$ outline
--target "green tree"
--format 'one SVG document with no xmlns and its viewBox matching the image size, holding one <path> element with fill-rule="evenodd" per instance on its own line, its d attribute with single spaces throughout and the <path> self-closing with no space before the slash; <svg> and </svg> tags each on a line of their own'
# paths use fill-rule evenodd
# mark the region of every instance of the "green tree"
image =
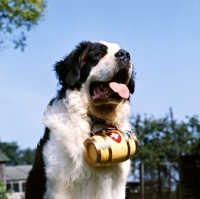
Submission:
<svg viewBox="0 0 200 199">
<path fill-rule="evenodd" d="M 7 165 L 24 165 L 33 164 L 34 157 L 35 153 L 35 150 L 29 148 L 21 150 L 20 148 L 16 142 L 10 142 L 12 143 L 4 142 L 0 142 L 0 148 L 7 156 L 12 161 L 7 163 L 9 164 Z"/>
<path fill-rule="evenodd" d="M 133 128 L 137 135 L 139 140 L 139 152 L 135 159 L 138 161 L 147 163 L 164 162 L 176 162 L 178 159 L 177 152 L 178 150 L 178 155 L 185 155 L 200 154 L 200 122 L 197 116 L 191 117 L 186 117 L 186 120 L 181 122 L 173 121 L 167 116 L 163 118 L 156 119 L 153 117 L 149 117 L 145 116 L 143 119 L 140 115 L 135 116 L 137 117 L 132 117 L 131 121 Z"/>
<path fill-rule="evenodd" d="M 23 51 L 26 45 L 25 40 L 26 42 L 26 37 L 25 32 L 29 31 L 30 29 L 36 25 L 43 15 L 44 12 L 47 5 L 46 4 L 44 0 L 0 0 L 0 49 L 2 50 L 3 47 L 5 43 L 5 41 L 10 41 L 15 44 L 14 45 L 15 48 L 21 48 Z"/>
<path fill-rule="evenodd" d="M 0 182 L 0 199 L 8 199 L 8 195 L 12 193 L 11 191 L 6 191 L 5 187 L 3 182 Z"/>
<path fill-rule="evenodd" d="M 21 164 L 27 165 L 32 164 L 33 164 L 34 161 L 35 151 L 34 149 L 26 148 L 28 149 L 21 150 L 21 155 L 20 160 L 21 158 Z"/>
<path fill-rule="evenodd" d="M 189 155 L 200 154 L 200 121 L 197 116 L 191 117 L 186 117 L 184 121 L 179 122 L 175 120 L 168 116 L 162 118 L 156 119 L 152 117 L 136 115 L 136 116 L 131 118 L 132 126 L 138 137 L 139 143 L 139 151 L 137 155 L 132 159 L 132 171 L 135 179 L 140 180 L 138 175 L 139 171 L 139 163 L 144 163 L 144 180 L 154 182 L 160 182 L 160 189 L 165 187 L 177 189 L 177 186 L 179 182 L 179 173 L 178 160 L 180 155 Z M 158 184 L 151 188 L 152 190 L 155 189 L 152 193 L 156 197 L 157 191 L 156 187 Z"/>
</svg>

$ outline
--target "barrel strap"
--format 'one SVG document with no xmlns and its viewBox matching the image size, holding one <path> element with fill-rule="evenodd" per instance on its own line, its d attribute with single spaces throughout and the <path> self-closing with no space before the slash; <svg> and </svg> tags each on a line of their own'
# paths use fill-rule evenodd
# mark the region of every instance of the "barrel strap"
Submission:
<svg viewBox="0 0 200 199">
<path fill-rule="evenodd" d="M 118 130 L 118 128 L 114 126 L 106 127 L 102 128 L 102 129 L 96 132 L 93 132 L 92 129 L 94 125 L 93 123 L 92 125 L 90 135 L 91 137 L 98 134 L 101 134 L 106 131 L 114 130 Z"/>
</svg>

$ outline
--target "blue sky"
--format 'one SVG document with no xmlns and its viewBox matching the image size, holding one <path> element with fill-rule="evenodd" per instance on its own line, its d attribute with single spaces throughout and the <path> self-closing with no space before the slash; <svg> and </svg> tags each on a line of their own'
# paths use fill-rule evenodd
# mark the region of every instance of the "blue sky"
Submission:
<svg viewBox="0 0 200 199">
<path fill-rule="evenodd" d="M 54 63 L 62 58 L 70 52 L 80 41 L 89 40 L 94 42 L 102 40 L 117 43 L 123 48 L 129 51 L 135 68 L 136 76 L 136 89 L 134 94 L 131 98 L 132 109 L 131 110 L 133 114 L 152 115 L 156 118 L 163 117 L 169 113 L 169 107 L 172 107 L 174 114 L 174 118 L 178 120 L 184 120 L 185 116 L 199 115 L 200 109 L 200 1 L 198 0 L 127 0 L 59 0 L 55 1 L 49 0 L 47 10 L 43 18 L 36 27 L 27 33 L 27 47 L 24 52 L 17 50 L 13 50 L 12 45 L 0 53 L 0 130 L 1 128 L 0 137 L 1 141 L 17 141 L 21 148 L 31 147 L 35 147 L 43 133 L 44 126 L 41 122 L 44 110 L 50 99 L 55 96 L 58 87 L 54 72 L 52 70 Z"/>
</svg>

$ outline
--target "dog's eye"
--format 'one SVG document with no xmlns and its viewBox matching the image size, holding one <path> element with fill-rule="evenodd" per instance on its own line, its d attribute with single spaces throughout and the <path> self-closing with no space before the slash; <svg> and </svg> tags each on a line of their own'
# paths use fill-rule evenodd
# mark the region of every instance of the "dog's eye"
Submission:
<svg viewBox="0 0 200 199">
<path fill-rule="evenodd" d="M 102 52 L 98 52 L 94 55 L 98 57 L 102 57 L 103 55 L 103 53 Z"/>
</svg>

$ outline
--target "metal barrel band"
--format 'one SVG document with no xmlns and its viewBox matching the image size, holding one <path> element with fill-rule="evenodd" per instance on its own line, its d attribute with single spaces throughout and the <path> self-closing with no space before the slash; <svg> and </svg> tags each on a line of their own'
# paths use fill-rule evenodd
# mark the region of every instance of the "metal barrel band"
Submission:
<svg viewBox="0 0 200 199">
<path fill-rule="evenodd" d="M 136 154 L 137 153 L 139 148 L 138 144 L 138 140 L 135 134 L 136 133 L 134 133 L 131 131 L 127 130 L 132 136 L 134 140 L 136 145 L 136 149 L 134 154 Z"/>
<path fill-rule="evenodd" d="M 109 156 L 108 160 L 106 164 L 106 166 L 109 166 L 111 161 L 112 161 L 112 151 L 111 146 L 107 137 L 105 136 L 107 135 L 102 135 L 103 138 L 108 148 Z"/>
<path fill-rule="evenodd" d="M 125 161 L 129 159 L 130 155 L 130 143 L 127 137 L 123 131 L 119 130 L 118 130 L 124 137 L 127 144 L 127 150 L 128 148 L 127 152 L 127 155 L 125 159 Z"/>
<path fill-rule="evenodd" d="M 99 166 L 101 161 L 101 150 L 99 145 L 97 141 L 92 137 L 91 136 L 91 141 L 92 139 L 94 144 L 95 144 L 97 152 L 97 158 L 95 166 Z"/>
</svg>

